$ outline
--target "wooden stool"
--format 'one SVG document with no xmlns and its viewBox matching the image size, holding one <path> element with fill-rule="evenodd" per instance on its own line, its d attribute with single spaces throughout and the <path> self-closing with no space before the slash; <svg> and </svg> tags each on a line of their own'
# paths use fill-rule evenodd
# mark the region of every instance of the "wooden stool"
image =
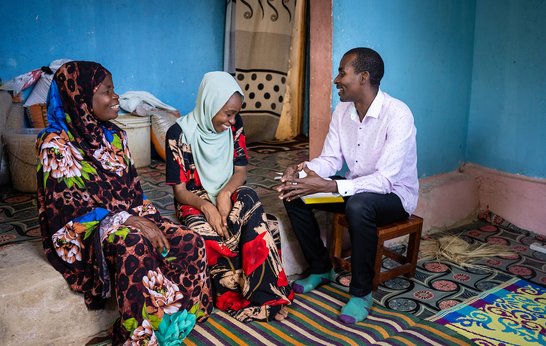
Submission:
<svg viewBox="0 0 546 346">
<path fill-rule="evenodd" d="M 373 290 L 375 291 L 380 284 L 397 276 L 404 275 L 409 278 L 415 276 L 421 234 L 423 223 L 423 219 L 415 215 L 411 215 L 408 219 L 400 221 L 377 228 L 377 249 L 374 267 Z M 334 213 L 330 249 L 330 254 L 334 267 L 344 269 L 342 270 L 351 271 L 351 255 L 350 250 L 343 252 L 342 250 L 343 232 L 348 226 L 344 213 Z M 401 255 L 389 249 L 384 247 L 385 241 L 403 236 L 409 234 L 409 239 L 406 256 Z M 384 256 L 389 257 L 401 265 L 394 268 L 381 272 L 382 258 Z"/>
</svg>

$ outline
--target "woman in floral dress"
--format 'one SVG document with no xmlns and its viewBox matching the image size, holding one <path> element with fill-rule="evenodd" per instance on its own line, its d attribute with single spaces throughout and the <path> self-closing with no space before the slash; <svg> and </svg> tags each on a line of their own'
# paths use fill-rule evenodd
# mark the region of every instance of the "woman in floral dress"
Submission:
<svg viewBox="0 0 546 346">
<path fill-rule="evenodd" d="M 116 118 L 119 107 L 118 96 L 115 92 L 110 72 L 96 62 L 74 61 L 62 65 L 55 75 L 48 96 L 48 114 L 49 126 L 38 136 L 37 147 L 39 159 L 37 192 L 41 230 L 45 255 L 50 263 L 63 275 L 72 290 L 83 293 L 88 309 L 100 309 L 111 295 L 115 295 L 120 315 L 113 328 L 113 344 L 139 345 L 178 344 L 191 330 L 195 322 L 205 320 L 212 308 L 209 277 L 206 270 L 205 245 L 202 237 L 161 217 L 151 202 L 145 198 L 127 144 L 126 133 L 109 121 Z"/>
<path fill-rule="evenodd" d="M 282 266 L 279 239 L 271 228 L 263 207 L 255 191 L 243 185 L 246 180 L 246 167 L 248 160 L 240 110 L 243 102 L 243 93 L 234 78 L 226 72 L 208 72 L 204 77 L 200 86 L 194 110 L 177 121 L 168 131 L 166 141 L 166 155 L 167 184 L 173 186 L 177 215 L 184 225 L 190 227 L 204 237 L 216 307 L 227 312 L 240 321 L 268 321 L 272 319 L 282 320 L 289 314 L 286 306 L 292 302 L 293 294 Z"/>
</svg>

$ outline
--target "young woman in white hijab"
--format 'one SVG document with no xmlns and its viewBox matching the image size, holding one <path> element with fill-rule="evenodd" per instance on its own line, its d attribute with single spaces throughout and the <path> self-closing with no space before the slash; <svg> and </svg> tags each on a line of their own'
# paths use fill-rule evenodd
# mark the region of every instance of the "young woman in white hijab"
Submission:
<svg viewBox="0 0 546 346">
<path fill-rule="evenodd" d="M 255 191 L 249 187 L 242 185 L 246 182 L 248 158 L 242 121 L 239 112 L 243 104 L 244 94 L 234 78 L 226 72 L 210 72 L 205 74 L 199 88 L 194 110 L 180 119 L 167 131 L 166 144 L 166 182 L 173 187 L 177 217 L 182 223 L 205 237 L 207 257 L 215 298 L 215 306 L 241 321 L 268 321 L 272 319 L 282 320 L 289 314 L 286 305 L 290 305 L 294 295 L 283 270 L 280 253 L 280 239 L 277 229 L 271 228 L 262 205 Z"/>
</svg>

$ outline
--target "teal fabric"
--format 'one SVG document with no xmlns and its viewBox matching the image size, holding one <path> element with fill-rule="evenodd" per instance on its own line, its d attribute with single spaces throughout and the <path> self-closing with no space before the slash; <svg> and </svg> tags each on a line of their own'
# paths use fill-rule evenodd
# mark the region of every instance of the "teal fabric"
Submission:
<svg viewBox="0 0 546 346">
<path fill-rule="evenodd" d="M 309 292 L 314 289 L 320 285 L 325 284 L 330 282 L 335 275 L 335 273 L 332 268 L 332 270 L 321 274 L 311 274 L 307 277 L 303 279 L 296 280 L 293 284 L 293 288 L 296 293 L 305 293 Z"/>
<path fill-rule="evenodd" d="M 190 146 L 201 182 L 214 204 L 219 192 L 229 180 L 233 174 L 233 162 L 234 150 L 233 135 L 231 131 L 225 131 L 218 133 L 214 130 L 212 119 L 236 91 L 244 95 L 236 80 L 227 72 L 216 71 L 205 74 L 201 82 L 194 110 L 185 116 L 178 119 L 178 123 L 182 129 L 182 141 Z"/>
<path fill-rule="evenodd" d="M 373 304 L 373 300 L 372 293 L 370 293 L 366 296 L 362 297 L 358 297 L 352 296 L 346 305 L 342 307 L 340 315 L 338 319 L 347 324 L 352 324 L 360 322 L 366 319 Z"/>
</svg>

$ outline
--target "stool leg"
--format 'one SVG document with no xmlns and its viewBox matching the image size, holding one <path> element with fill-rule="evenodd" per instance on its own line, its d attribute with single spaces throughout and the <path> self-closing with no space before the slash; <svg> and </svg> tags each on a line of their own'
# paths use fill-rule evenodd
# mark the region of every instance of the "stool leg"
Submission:
<svg viewBox="0 0 546 346">
<path fill-rule="evenodd" d="M 418 253 L 422 228 L 422 224 L 418 226 L 416 231 L 410 234 L 410 237 L 408 242 L 407 257 L 408 261 L 411 265 L 411 271 L 404 275 L 410 279 L 415 276 L 416 272 L 416 265 L 418 258 Z"/>
<path fill-rule="evenodd" d="M 345 229 L 340 224 L 339 219 L 340 215 L 334 215 L 332 223 L 333 223 L 331 239 L 330 250 L 330 256 L 332 260 L 336 257 L 341 257 L 342 251 L 343 230 Z M 343 217 L 345 216 L 340 216 Z"/>
</svg>

